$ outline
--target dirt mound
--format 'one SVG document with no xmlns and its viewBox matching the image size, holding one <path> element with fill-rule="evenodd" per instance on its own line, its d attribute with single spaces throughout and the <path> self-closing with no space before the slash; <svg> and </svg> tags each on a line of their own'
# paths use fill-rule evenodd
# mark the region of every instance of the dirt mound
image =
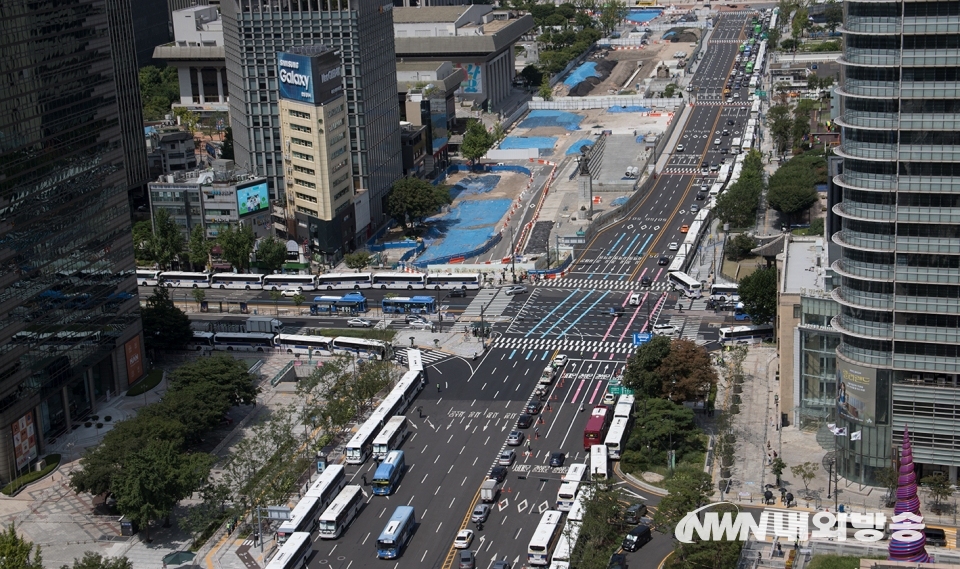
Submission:
<svg viewBox="0 0 960 569">
<path fill-rule="evenodd" d="M 663 35 L 663 39 L 671 43 L 696 43 L 699 39 L 699 30 L 692 28 L 681 28 L 673 28 Z"/>
<path fill-rule="evenodd" d="M 570 89 L 569 96 L 587 96 L 593 89 L 597 85 L 603 82 L 610 74 L 616 66 L 618 62 L 609 60 L 601 60 L 596 63 L 596 70 L 597 76 L 587 78 Z"/>
</svg>

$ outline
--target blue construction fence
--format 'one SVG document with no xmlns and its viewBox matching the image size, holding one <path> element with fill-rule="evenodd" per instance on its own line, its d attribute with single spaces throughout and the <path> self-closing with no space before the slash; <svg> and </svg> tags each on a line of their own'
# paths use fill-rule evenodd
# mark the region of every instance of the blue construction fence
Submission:
<svg viewBox="0 0 960 569">
<path fill-rule="evenodd" d="M 573 256 L 569 255 L 559 266 L 551 269 L 542 269 L 544 270 L 537 269 L 527 270 L 528 274 L 541 275 L 539 276 L 550 275 L 556 275 L 561 274 L 571 266 Z"/>
<path fill-rule="evenodd" d="M 480 163 L 473 166 L 458 164 L 451 165 L 436 178 L 430 181 L 432 185 L 438 185 L 444 182 L 449 175 L 455 172 L 511 172 L 524 174 L 528 176 L 532 176 L 532 172 L 526 167 L 513 165 L 497 165 Z"/>
<path fill-rule="evenodd" d="M 413 265 L 418 268 L 426 268 L 428 264 L 445 264 L 458 259 L 462 260 L 468 258 L 481 255 L 487 252 L 502 240 L 502 235 L 498 232 L 482 246 L 471 251 L 456 254 L 421 262 L 414 262 Z"/>
<path fill-rule="evenodd" d="M 426 248 L 425 244 L 422 241 L 417 243 L 417 246 L 407 251 L 400 257 L 399 262 L 404 263 L 408 261 L 423 252 Z"/>
</svg>

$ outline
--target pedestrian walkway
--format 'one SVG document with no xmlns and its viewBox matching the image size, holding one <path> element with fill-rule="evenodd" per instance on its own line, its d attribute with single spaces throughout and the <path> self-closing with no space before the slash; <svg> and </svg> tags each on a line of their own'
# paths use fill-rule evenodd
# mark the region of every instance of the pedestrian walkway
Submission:
<svg viewBox="0 0 960 569">
<path fill-rule="evenodd" d="M 590 340 L 579 340 L 570 338 L 554 339 L 522 338 L 499 337 L 492 343 L 495 347 L 503 349 L 526 350 L 556 350 L 606 354 L 631 354 L 637 349 L 632 343 Z"/>
<path fill-rule="evenodd" d="M 459 320 L 474 320 L 479 321 L 481 317 L 490 322 L 494 321 L 502 315 L 514 297 L 506 294 L 503 288 L 489 289 L 481 289 L 461 315 Z"/>
<path fill-rule="evenodd" d="M 433 365 L 450 358 L 451 354 L 437 350 L 421 349 L 421 360 L 425 366 Z M 407 351 L 416 348 L 403 347 L 395 349 L 394 362 L 403 366 L 408 366 L 407 355 Z"/>
<path fill-rule="evenodd" d="M 639 281 L 633 280 L 616 280 L 569 278 L 561 278 L 563 279 L 545 280 L 537 283 L 536 287 L 546 287 L 570 289 L 574 289 L 578 288 L 596 290 L 623 290 L 661 292 L 666 291 L 672 288 L 670 284 L 665 281 L 660 281 L 654 282 L 649 286 L 641 287 Z"/>
</svg>

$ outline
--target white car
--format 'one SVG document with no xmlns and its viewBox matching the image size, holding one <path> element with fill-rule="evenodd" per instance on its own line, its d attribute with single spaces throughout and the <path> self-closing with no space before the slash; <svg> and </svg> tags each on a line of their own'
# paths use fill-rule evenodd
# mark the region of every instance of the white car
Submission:
<svg viewBox="0 0 960 569">
<path fill-rule="evenodd" d="M 373 326 L 373 322 L 369 320 L 362 318 L 352 318 L 347 321 L 348 327 L 361 327 L 365 328 Z"/>
<path fill-rule="evenodd" d="M 683 144 L 678 144 L 676 147 L 676 151 L 679 152 L 684 152 L 685 147 L 684 146 Z"/>
<path fill-rule="evenodd" d="M 433 324 L 429 322 L 420 320 L 422 321 L 413 321 L 408 324 L 408 328 L 420 330 L 433 330 Z"/>
<path fill-rule="evenodd" d="M 562 368 L 566 364 L 568 360 L 568 356 L 563 354 L 559 354 L 554 358 L 553 367 L 558 368 Z"/>
<path fill-rule="evenodd" d="M 679 250 L 679 246 L 677 242 L 670 242 L 668 246 L 668 250 L 673 251 Z"/>
<path fill-rule="evenodd" d="M 617 400 L 617 396 L 609 392 L 604 395 L 602 402 L 603 405 L 614 405 Z"/>
<path fill-rule="evenodd" d="M 677 329 L 675 326 L 668 324 L 658 324 L 654 326 L 652 330 L 655 335 L 673 336 L 677 333 Z"/>
<path fill-rule="evenodd" d="M 293 297 L 297 295 L 302 295 L 302 287 L 297 287 L 295 288 L 287 288 L 281 290 L 281 296 L 286 297 Z"/>
<path fill-rule="evenodd" d="M 465 529 L 458 532 L 454 541 L 454 547 L 457 549 L 464 549 L 468 548 L 471 544 L 474 536 L 474 531 L 467 529 Z"/>
</svg>

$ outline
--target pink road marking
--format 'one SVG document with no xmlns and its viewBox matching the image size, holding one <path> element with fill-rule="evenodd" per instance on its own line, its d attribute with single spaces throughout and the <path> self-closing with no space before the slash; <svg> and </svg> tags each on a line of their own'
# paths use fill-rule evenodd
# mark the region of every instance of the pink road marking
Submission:
<svg viewBox="0 0 960 569">
<path fill-rule="evenodd" d="M 642 279 L 645 275 L 649 269 L 650 268 L 644 268 L 640 275 L 638 276 Z"/>
<path fill-rule="evenodd" d="M 586 380 L 584 379 L 583 378 L 578 386 L 571 399 L 571 403 L 575 403 L 578 396 L 584 385 Z"/>
<path fill-rule="evenodd" d="M 646 301 L 650 293 L 648 292 L 644 294 L 644 295 L 632 316 L 629 321 L 623 332 L 618 339 L 618 341 L 622 341 L 638 315 L 641 308 Z"/>
<path fill-rule="evenodd" d="M 616 323 L 618 319 L 615 317 L 613 317 L 611 323 L 603 337 L 601 338 L 601 342 L 606 340 Z M 620 308 L 625 308 L 629 300 L 633 293 L 633 290 L 630 290 L 626 298 Z M 594 352 L 592 359 L 596 359 L 599 352 Z"/>
<path fill-rule="evenodd" d="M 604 382 L 601 380 L 602 381 L 598 381 L 596 387 L 595 387 L 590 399 L 589 404 L 593 405 L 599 391 Z"/>
<path fill-rule="evenodd" d="M 659 280 L 662 274 L 664 273 L 665 269 L 659 269 L 656 276 L 653 280 Z"/>
<path fill-rule="evenodd" d="M 651 312 L 656 311 L 658 307 L 660 307 L 665 301 L 668 295 L 664 294 L 656 304 Z M 649 318 L 644 324 L 642 328 L 641 327 L 641 332 L 645 331 L 650 322 Z"/>
</svg>

